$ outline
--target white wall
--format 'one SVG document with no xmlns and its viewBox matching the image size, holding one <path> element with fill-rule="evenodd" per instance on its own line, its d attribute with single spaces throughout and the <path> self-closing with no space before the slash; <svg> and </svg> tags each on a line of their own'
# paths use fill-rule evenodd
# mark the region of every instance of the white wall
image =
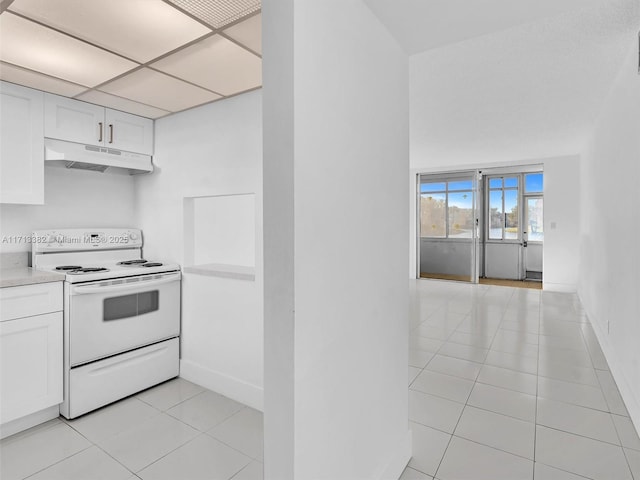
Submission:
<svg viewBox="0 0 640 480">
<path fill-rule="evenodd" d="M 543 158 L 580 154 L 586 143 L 595 119 L 626 55 L 626 35 L 637 35 L 638 29 L 633 16 L 638 6 L 637 0 L 602 1 L 593 8 L 580 9 L 490 33 L 410 56 L 411 82 L 411 130 L 412 154 L 432 161 L 462 164 L 480 160 L 486 162 L 509 162 L 516 159 Z M 481 6 L 498 18 L 503 12 L 508 19 L 510 9 L 492 9 L 492 2 L 484 1 Z M 523 7 L 523 2 L 511 2 L 532 18 L 532 10 Z M 463 20 L 456 19 L 456 25 L 463 25 Z M 587 6 L 593 6 L 595 2 L 582 2 Z M 554 2 L 566 6 L 567 2 Z"/>
<path fill-rule="evenodd" d="M 640 79 L 637 73 L 638 50 L 637 39 L 630 38 L 627 59 L 601 113 L 591 141 L 583 156 L 581 182 L 582 214 L 581 218 L 579 295 L 595 330 L 627 407 L 636 427 L 640 428 L 640 320 L 640 252 L 637 241 L 640 236 L 638 182 L 640 175 Z"/>
<path fill-rule="evenodd" d="M 129 176 L 118 175 L 51 167 L 45 167 L 45 205 L 22 205 L 0 204 L 0 230 L 2 236 L 23 235 L 30 236 L 33 231 L 43 229 L 109 227 L 136 228 L 136 224 L 134 210 L 135 206 L 134 179 Z M 31 251 L 31 245 L 27 243 L 9 243 L 3 241 L 0 245 L 0 252 L 10 252 Z"/>
<path fill-rule="evenodd" d="M 290 448 L 265 450 L 265 479 L 398 478 L 411 454 L 405 369 L 408 359 L 407 220 L 406 211 L 408 160 L 408 57 L 361 1 L 328 0 L 292 2 L 263 3 L 265 126 L 265 322 L 266 344 L 287 342 L 282 353 L 268 347 L 265 360 L 265 444 L 286 444 Z M 280 78 L 290 90 L 277 85 Z M 285 419 L 278 425 L 270 419 Z M 293 18 L 293 30 L 286 24 Z"/>
<path fill-rule="evenodd" d="M 255 254 L 256 270 L 255 281 L 242 280 L 185 273 L 183 281 L 181 376 L 256 408 L 262 409 L 263 362 L 262 267 L 262 126 L 261 122 L 262 92 L 256 91 L 156 120 L 154 161 L 156 169 L 153 175 L 137 178 L 137 223 L 145 234 L 145 258 L 184 263 L 184 234 L 183 201 L 184 197 L 255 193 Z M 200 245 L 198 251 L 205 256 Z"/>
<path fill-rule="evenodd" d="M 542 165 L 544 170 L 544 225 L 545 237 L 543 255 L 543 289 L 551 291 L 575 292 L 577 288 L 578 273 L 579 269 L 577 247 L 579 239 L 580 197 L 579 184 L 580 156 L 571 156 L 511 161 L 510 163 L 487 162 L 480 159 L 463 164 L 422 158 L 416 151 L 412 140 L 411 149 L 411 158 L 412 168 L 409 179 L 410 189 L 409 203 L 410 217 L 410 247 L 409 274 L 410 278 L 416 278 L 416 174 L 421 173 L 431 173 L 451 171 L 481 169 L 533 165 Z M 413 117 L 421 113 L 414 112 Z M 555 229 L 550 226 L 555 223 Z"/>
</svg>

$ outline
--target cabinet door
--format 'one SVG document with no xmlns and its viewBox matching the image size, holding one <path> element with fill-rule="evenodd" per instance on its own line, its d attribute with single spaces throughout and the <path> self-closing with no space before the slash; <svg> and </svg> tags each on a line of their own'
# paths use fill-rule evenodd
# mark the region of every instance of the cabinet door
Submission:
<svg viewBox="0 0 640 480">
<path fill-rule="evenodd" d="M 63 398 L 63 312 L 57 312 L 7 321 L 0 323 L 0 423 L 5 423 L 61 403 Z"/>
<path fill-rule="evenodd" d="M 0 310 L 0 321 L 12 320 L 23 317 L 32 316 L 63 310 L 63 286 L 61 281 L 1 288 L 0 289 L 0 303 L 2 307 Z"/>
<path fill-rule="evenodd" d="M 104 116 L 105 108 L 96 105 L 50 94 L 45 94 L 44 121 L 44 137 L 63 140 L 79 143 L 104 146 L 105 132 Z"/>
<path fill-rule="evenodd" d="M 0 161 L 0 203 L 44 204 L 44 155 L 43 122 L 43 93 L 39 91 L 1 81 L 0 86 Z"/>
<path fill-rule="evenodd" d="M 106 117 L 105 145 L 118 149 L 138 153 L 153 155 L 153 120 L 115 110 L 106 109 L 105 119 Z"/>
</svg>

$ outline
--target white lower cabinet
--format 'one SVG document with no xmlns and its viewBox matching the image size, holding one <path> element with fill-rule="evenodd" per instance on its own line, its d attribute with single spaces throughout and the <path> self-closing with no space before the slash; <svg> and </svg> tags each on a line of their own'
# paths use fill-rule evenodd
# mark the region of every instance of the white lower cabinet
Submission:
<svg viewBox="0 0 640 480">
<path fill-rule="evenodd" d="M 29 427 L 35 423 L 27 417 L 39 418 L 43 421 L 49 418 L 42 418 L 42 412 L 63 402 L 63 311 L 50 312 L 14 318 L 21 313 L 14 308 L 10 316 L 4 311 L 0 323 L 0 421 L 3 437 Z M 10 304 L 18 297 L 22 298 L 25 312 L 34 313 L 33 303 L 29 299 L 35 294 L 36 299 L 42 295 L 42 284 L 3 288 L 0 292 L 0 301 L 9 300 Z M 59 294 L 60 302 L 42 302 L 41 310 L 62 307 L 62 285 L 58 282 L 45 285 L 47 290 Z"/>
</svg>

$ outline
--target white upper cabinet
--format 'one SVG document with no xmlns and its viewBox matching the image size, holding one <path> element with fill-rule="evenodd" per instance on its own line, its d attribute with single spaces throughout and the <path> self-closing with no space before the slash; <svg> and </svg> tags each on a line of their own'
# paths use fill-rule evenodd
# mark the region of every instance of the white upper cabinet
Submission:
<svg viewBox="0 0 640 480">
<path fill-rule="evenodd" d="M 43 123 L 43 92 L 5 82 L 0 83 L 0 203 L 37 204 L 44 204 L 44 146 Z"/>
<path fill-rule="evenodd" d="M 128 151 L 152 155 L 153 151 L 153 120 L 107 108 L 105 111 L 105 145 L 118 149 Z"/>
<path fill-rule="evenodd" d="M 50 94 L 45 94 L 44 135 L 48 138 L 62 139 L 73 142 L 97 145 L 102 145 L 104 138 L 104 120 L 105 108 L 100 106 L 78 101 L 68 98 Z"/>
<path fill-rule="evenodd" d="M 121 150 L 152 155 L 153 151 L 153 120 L 84 102 L 50 94 L 45 94 L 44 135 L 49 138 L 99 146 L 110 147 Z"/>
</svg>

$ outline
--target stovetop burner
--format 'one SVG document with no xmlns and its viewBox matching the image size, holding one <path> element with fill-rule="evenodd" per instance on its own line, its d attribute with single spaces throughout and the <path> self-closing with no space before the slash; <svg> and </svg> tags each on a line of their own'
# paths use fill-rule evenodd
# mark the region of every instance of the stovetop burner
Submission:
<svg viewBox="0 0 640 480">
<path fill-rule="evenodd" d="M 109 269 L 101 267 L 90 267 L 86 268 L 80 268 L 73 270 L 67 272 L 67 273 L 72 274 L 94 273 L 97 272 L 105 272 L 109 271 Z"/>
<path fill-rule="evenodd" d="M 146 264 L 148 260 L 142 259 L 132 259 L 134 260 L 129 260 L 118 262 L 117 265 L 128 266 L 136 266 L 142 264 Z"/>
<path fill-rule="evenodd" d="M 155 267 L 162 266 L 163 264 L 159 262 L 148 262 L 141 265 L 143 267 Z"/>
<path fill-rule="evenodd" d="M 63 265 L 64 266 L 59 266 L 55 267 L 55 270 L 58 271 L 62 271 L 77 270 L 83 268 L 82 266 L 72 266 L 74 265 L 69 266 Z"/>
</svg>

